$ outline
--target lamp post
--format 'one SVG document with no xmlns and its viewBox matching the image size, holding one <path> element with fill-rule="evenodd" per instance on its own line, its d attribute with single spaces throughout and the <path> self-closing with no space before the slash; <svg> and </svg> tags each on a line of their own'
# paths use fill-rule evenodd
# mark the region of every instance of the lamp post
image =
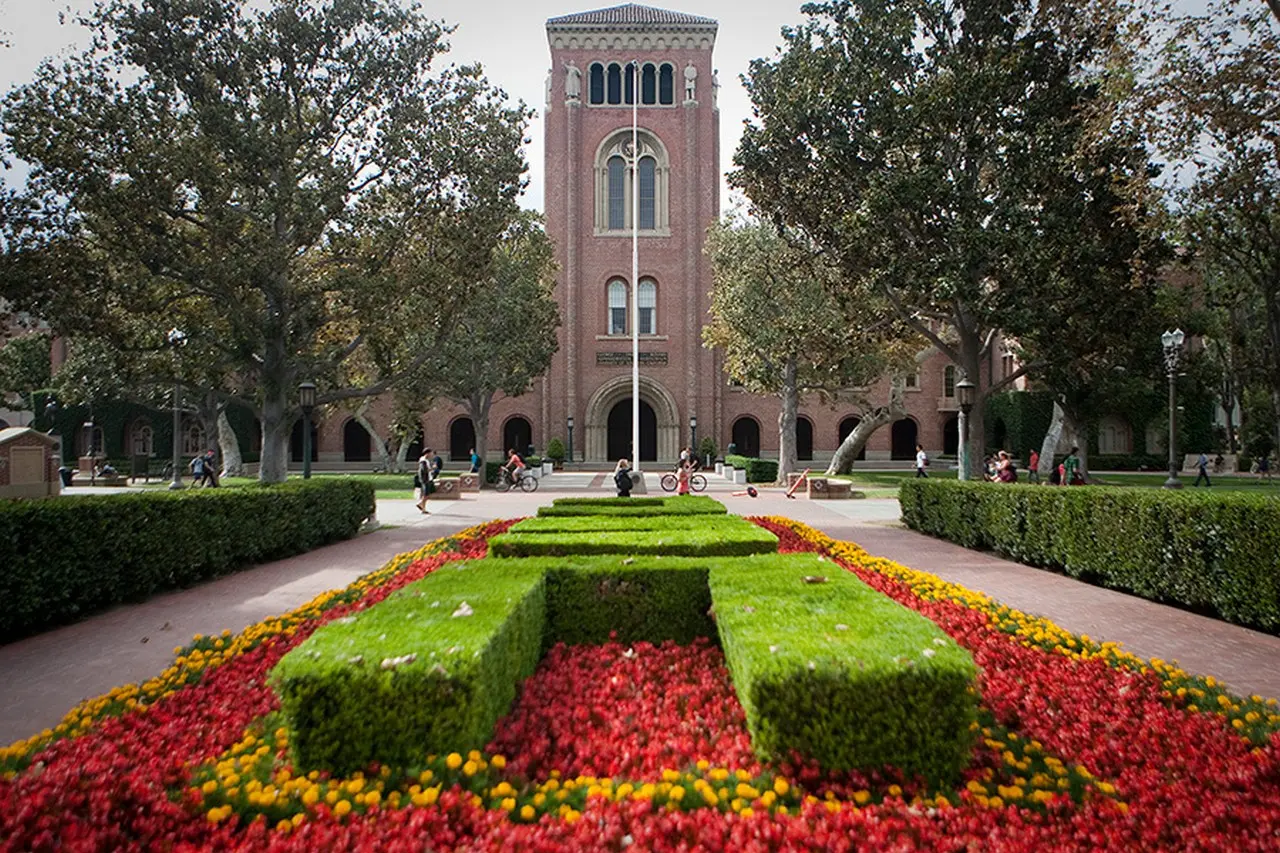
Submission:
<svg viewBox="0 0 1280 853">
<path fill-rule="evenodd" d="M 958 448 L 958 479 L 964 481 L 969 480 L 968 415 L 972 409 L 975 386 L 966 376 L 956 383 L 955 389 L 960 411 L 958 422 L 959 439 Z"/>
<path fill-rule="evenodd" d="M 182 489 L 181 472 L 181 382 L 175 378 L 173 394 L 172 477 L 169 490 Z M 166 340 L 172 351 L 175 377 L 177 376 L 178 359 L 177 355 L 180 348 L 184 346 L 188 339 L 187 333 L 175 327 L 166 332 Z"/>
<path fill-rule="evenodd" d="M 574 417 L 570 414 L 567 418 L 567 425 L 568 443 L 567 451 L 568 459 L 571 464 L 574 460 L 573 441 L 574 421 Z"/>
<path fill-rule="evenodd" d="M 300 383 L 298 388 L 299 394 L 299 400 L 304 416 L 303 445 L 303 479 L 309 479 L 311 475 L 311 414 L 315 405 L 316 385 L 308 381 Z"/>
<path fill-rule="evenodd" d="M 690 451 L 691 457 L 696 458 L 697 448 L 697 419 L 696 415 L 691 414 L 689 418 L 689 424 L 691 436 L 690 445 Z"/>
<path fill-rule="evenodd" d="M 1171 332 L 1166 330 L 1161 337 L 1165 367 L 1168 380 L 1169 415 L 1168 462 L 1170 475 L 1164 484 L 1164 488 L 1177 489 L 1182 487 L 1178 474 L 1175 443 L 1176 421 L 1176 377 L 1185 335 L 1180 328 Z"/>
</svg>

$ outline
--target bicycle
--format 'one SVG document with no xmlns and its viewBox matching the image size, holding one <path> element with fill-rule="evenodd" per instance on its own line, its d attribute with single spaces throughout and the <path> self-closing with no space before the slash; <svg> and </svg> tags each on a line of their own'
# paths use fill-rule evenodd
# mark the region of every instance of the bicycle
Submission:
<svg viewBox="0 0 1280 853">
<path fill-rule="evenodd" d="M 519 469 L 518 481 L 513 481 L 511 473 L 505 469 L 500 469 L 498 481 L 494 485 L 499 492 L 505 492 L 517 486 L 524 492 L 535 492 L 538 487 L 538 480 L 525 469 Z"/>
<path fill-rule="evenodd" d="M 700 473 L 691 473 L 689 477 L 689 485 L 691 492 L 700 492 L 705 490 L 707 486 L 707 481 L 704 475 Z M 672 472 L 663 475 L 660 482 L 664 491 L 671 492 L 676 490 L 679 484 L 677 474 Z"/>
</svg>

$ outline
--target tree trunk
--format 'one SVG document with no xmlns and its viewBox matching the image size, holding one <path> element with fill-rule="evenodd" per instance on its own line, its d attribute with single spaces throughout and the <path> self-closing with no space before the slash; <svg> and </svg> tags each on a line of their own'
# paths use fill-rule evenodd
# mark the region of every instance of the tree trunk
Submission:
<svg viewBox="0 0 1280 853">
<path fill-rule="evenodd" d="M 1090 480 L 1088 464 L 1088 440 L 1082 429 L 1082 419 L 1071 412 L 1064 410 L 1064 422 L 1068 430 L 1069 434 L 1073 436 L 1073 445 L 1077 450 L 1077 457 L 1079 461 L 1079 474 L 1086 483 Z"/>
<path fill-rule="evenodd" d="M 217 417 L 217 439 L 222 458 L 221 477 L 234 476 L 242 476 L 244 472 L 244 465 L 237 437 L 226 414 L 226 410 L 223 406 L 219 411 Z"/>
<path fill-rule="evenodd" d="M 1061 405 L 1055 400 L 1050 424 L 1043 441 L 1041 447 L 1037 472 L 1042 483 L 1047 483 L 1054 466 L 1054 456 L 1061 439 L 1065 418 L 1065 414 Z"/>
<path fill-rule="evenodd" d="M 491 408 L 494 396 L 492 392 L 479 392 L 472 395 L 466 402 L 468 412 L 473 424 L 475 433 L 475 450 L 481 460 L 479 475 L 480 479 L 480 488 L 484 488 L 487 484 L 485 480 L 487 457 L 487 438 Z"/>
<path fill-rule="evenodd" d="M 371 447 L 375 449 L 378 459 L 378 465 L 385 471 L 390 472 L 390 456 L 387 443 L 379 435 L 377 431 L 369 421 L 366 416 L 371 404 L 371 399 L 366 397 L 362 400 L 360 405 L 353 415 L 353 419 L 363 427 L 370 437 Z"/>
<path fill-rule="evenodd" d="M 777 484 L 786 485 L 788 474 L 797 470 L 796 427 L 797 420 L 798 400 L 796 357 L 790 354 L 785 361 L 781 394 L 781 409 L 778 422 L 779 426 L 779 451 L 777 475 Z"/>
<path fill-rule="evenodd" d="M 852 468 L 853 463 L 871 436 L 878 429 L 904 416 L 903 392 L 904 384 L 901 378 L 895 377 L 891 383 L 889 404 L 871 410 L 860 420 L 857 426 L 844 440 L 838 448 L 825 472 L 827 476 L 848 473 Z"/>
</svg>

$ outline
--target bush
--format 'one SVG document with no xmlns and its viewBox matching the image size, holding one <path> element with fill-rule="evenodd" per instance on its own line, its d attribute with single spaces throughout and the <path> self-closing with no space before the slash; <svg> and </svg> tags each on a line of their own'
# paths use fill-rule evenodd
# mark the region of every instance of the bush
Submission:
<svg viewBox="0 0 1280 853">
<path fill-rule="evenodd" d="M 736 556 L 776 552 L 777 539 L 773 534 L 738 517 L 702 516 L 694 526 L 684 519 L 674 519 L 667 527 L 634 530 L 636 522 L 658 522 L 666 519 L 640 519 L 544 518 L 532 519 L 521 524 L 548 522 L 562 524 L 572 521 L 590 522 L 587 528 L 580 531 L 519 532 L 514 529 L 489 540 L 490 555 L 501 557 L 558 556 L 609 554 L 688 556 Z M 615 527 L 606 527 L 605 521 L 615 521 Z"/>
<path fill-rule="evenodd" d="M 725 457 L 725 463 L 737 469 L 745 470 L 748 483 L 771 483 L 777 481 L 778 464 L 776 460 L 770 460 L 734 455 Z"/>
<path fill-rule="evenodd" d="M 811 555 L 790 555 L 769 560 L 757 560 L 750 570 L 733 571 L 716 567 L 709 577 L 719 636 L 750 731 L 754 750 L 763 758 L 786 759 L 794 749 L 828 769 L 873 770 L 892 765 L 910 776 L 919 772 L 935 784 L 955 779 L 968 760 L 978 700 L 974 685 L 977 669 L 970 655 L 929 620 L 868 587 L 849 572 Z M 806 582 L 813 577 L 825 577 L 825 582 Z"/>
<path fill-rule="evenodd" d="M 336 540 L 354 536 L 374 509 L 374 489 L 357 478 L 325 478 L 265 487 L 70 497 L 52 500 L 0 502 L 0 642 L 12 640 L 126 601 L 141 601 L 160 591 L 188 586 L 257 563 L 304 552 Z"/>
<path fill-rule="evenodd" d="M 493 484 L 497 482 L 500 469 L 507 463 L 503 462 L 487 461 L 484 466 L 485 482 L 489 484 Z"/>
<path fill-rule="evenodd" d="M 289 728 L 292 757 L 299 768 L 330 770 L 342 776 L 375 762 L 401 767 L 420 764 L 426 754 L 482 749 L 492 735 L 493 726 L 514 700 L 519 682 L 532 674 L 541 655 L 546 610 L 543 573 L 524 570 L 520 564 L 507 561 L 502 565 L 480 562 L 458 564 L 441 569 L 398 592 L 376 606 L 324 626 L 282 658 L 269 676 Z M 464 618 L 453 616 L 464 602 L 473 612 Z"/>
<path fill-rule="evenodd" d="M 566 451 L 563 442 L 558 438 L 552 438 L 548 443 L 546 451 L 546 457 L 556 463 L 564 463 L 566 456 Z"/>
<path fill-rule="evenodd" d="M 1153 600 L 1213 611 L 1226 620 L 1276 633 L 1280 625 L 1280 501 L 1257 495 L 1112 487 L 1054 488 L 936 480 L 907 480 L 900 487 L 902 518 L 909 527 L 973 548 L 988 548 L 1029 565 L 1049 568 Z"/>
<path fill-rule="evenodd" d="M 727 515 L 727 507 L 710 497 L 691 495 L 649 499 L 634 498 L 623 500 L 612 498 L 601 499 L 601 504 L 581 504 L 579 499 L 557 499 L 552 506 L 539 507 L 538 517 L 588 516 L 592 515 L 618 517 L 641 517 L 675 515 Z"/>
<path fill-rule="evenodd" d="M 705 436 L 698 441 L 697 453 L 700 460 L 712 459 L 713 464 L 718 454 L 718 449 L 715 440 L 709 436 Z"/>
<path fill-rule="evenodd" d="M 1094 454 L 1089 457 L 1089 467 L 1091 471 L 1134 471 L 1151 470 L 1158 471 L 1167 470 L 1167 458 L 1156 454 L 1114 454 L 1110 455 Z"/>
</svg>

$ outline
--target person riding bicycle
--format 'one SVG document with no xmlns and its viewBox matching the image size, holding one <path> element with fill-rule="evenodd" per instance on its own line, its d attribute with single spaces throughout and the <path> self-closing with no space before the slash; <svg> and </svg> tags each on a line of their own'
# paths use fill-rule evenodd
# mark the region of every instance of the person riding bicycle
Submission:
<svg viewBox="0 0 1280 853">
<path fill-rule="evenodd" d="M 524 462 L 514 449 L 508 449 L 508 464 L 503 466 L 500 470 L 510 477 L 510 481 L 514 484 L 518 483 L 526 467 Z"/>
</svg>

